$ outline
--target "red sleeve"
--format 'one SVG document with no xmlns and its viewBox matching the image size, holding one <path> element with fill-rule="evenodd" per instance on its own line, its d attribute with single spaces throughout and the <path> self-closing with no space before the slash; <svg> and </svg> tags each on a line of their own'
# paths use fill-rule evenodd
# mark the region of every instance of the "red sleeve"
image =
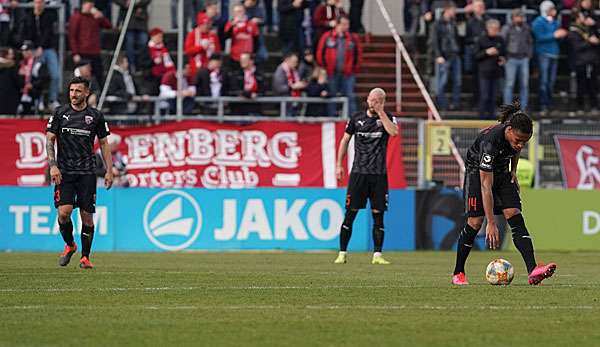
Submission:
<svg viewBox="0 0 600 347">
<path fill-rule="evenodd" d="M 215 44 L 215 53 L 220 53 L 222 49 L 220 43 L 219 37 L 218 37 L 217 33 L 213 32 L 211 32 L 211 36 L 213 37 L 213 41 Z"/>
<path fill-rule="evenodd" d="M 324 58 L 325 43 L 328 38 L 330 35 L 329 31 L 321 36 L 317 49 L 317 56 L 316 54 L 317 64 L 322 67 L 326 67 L 326 63 L 323 58 Z"/>
<path fill-rule="evenodd" d="M 187 34 L 184 46 L 184 53 L 190 57 L 190 58 L 194 56 L 200 52 L 201 51 L 201 47 L 195 45 L 195 29 L 192 30 L 192 31 Z"/>
<path fill-rule="evenodd" d="M 80 50 L 79 43 L 79 36 L 78 38 L 80 23 L 80 13 L 74 13 L 70 18 L 69 23 L 68 34 L 69 44 L 73 55 L 78 55 Z"/>
<path fill-rule="evenodd" d="M 101 18 L 97 19 L 98 23 L 101 28 L 105 28 L 108 29 L 112 28 L 111 22 L 105 17 L 103 15 Z"/>
<path fill-rule="evenodd" d="M 359 72 L 363 57 L 363 51 L 359 36 L 356 34 L 352 34 L 353 38 L 355 42 L 357 52 L 356 55 L 356 61 L 355 65 L 354 72 L 357 73 Z"/>
<path fill-rule="evenodd" d="M 315 11 L 313 19 L 313 25 L 316 27 L 325 27 L 329 28 L 328 23 L 326 16 L 326 5 L 320 4 L 315 10 Z"/>
</svg>

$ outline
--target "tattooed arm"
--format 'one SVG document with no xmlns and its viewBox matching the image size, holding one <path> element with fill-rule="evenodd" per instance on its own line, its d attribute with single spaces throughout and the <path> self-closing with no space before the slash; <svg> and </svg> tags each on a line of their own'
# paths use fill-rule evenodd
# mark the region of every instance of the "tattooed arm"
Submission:
<svg viewBox="0 0 600 347">
<path fill-rule="evenodd" d="M 55 150 L 56 134 L 51 132 L 47 132 L 47 137 L 46 148 L 48 160 L 48 165 L 50 169 L 50 174 L 52 182 L 56 185 L 60 184 L 62 180 L 62 176 L 60 171 L 57 165 Z"/>
</svg>

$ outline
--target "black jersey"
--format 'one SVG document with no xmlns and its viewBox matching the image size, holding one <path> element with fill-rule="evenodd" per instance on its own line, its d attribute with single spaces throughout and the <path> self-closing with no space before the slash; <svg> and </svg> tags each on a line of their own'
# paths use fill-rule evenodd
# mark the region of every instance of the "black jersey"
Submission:
<svg viewBox="0 0 600 347">
<path fill-rule="evenodd" d="M 352 173 L 367 174 L 387 174 L 386 163 L 386 158 L 387 144 L 389 136 L 383 125 L 381 120 L 377 117 L 369 117 L 366 111 L 362 111 L 354 114 L 348 122 L 345 131 L 350 135 L 354 135 L 354 140 L 355 154 L 352 169 Z M 388 117 L 395 123 L 395 118 L 388 113 Z"/>
<path fill-rule="evenodd" d="M 82 111 L 77 111 L 71 108 L 70 104 L 58 107 L 50 118 L 47 127 L 47 131 L 56 134 L 57 138 L 57 161 L 58 167 L 63 174 L 93 174 L 95 171 L 95 156 L 93 150 L 96 136 L 101 139 L 104 138 L 110 134 L 108 126 L 102 113 L 94 108 L 88 107 Z"/>
<path fill-rule="evenodd" d="M 511 158 L 519 152 L 513 149 L 505 138 L 505 131 L 506 125 L 499 124 L 485 129 L 480 133 L 473 144 L 468 151 L 465 165 L 467 172 L 479 171 L 478 170 L 497 173 L 508 172 Z"/>
</svg>

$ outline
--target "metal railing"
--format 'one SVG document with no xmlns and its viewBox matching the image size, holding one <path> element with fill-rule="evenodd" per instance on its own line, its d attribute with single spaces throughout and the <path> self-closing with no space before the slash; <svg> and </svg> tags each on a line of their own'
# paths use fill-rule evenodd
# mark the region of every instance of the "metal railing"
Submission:
<svg viewBox="0 0 600 347">
<path fill-rule="evenodd" d="M 194 97 L 195 101 L 212 108 L 217 112 L 213 115 L 205 114 L 174 115 L 164 114 L 162 104 L 172 99 L 154 96 L 136 96 L 129 100 L 138 103 L 152 103 L 154 112 L 150 117 L 151 121 L 158 125 L 163 120 L 202 119 L 221 121 L 252 121 L 264 119 L 271 120 L 287 120 L 300 118 L 307 121 L 322 118 L 330 121 L 337 119 L 347 119 L 349 116 L 348 112 L 349 108 L 347 97 L 338 97 L 325 99 L 317 97 L 259 97 L 251 99 L 250 98 L 225 96 L 219 97 Z M 237 104 L 279 104 L 279 117 L 273 117 L 265 116 L 231 115 L 226 113 L 226 105 Z M 304 107 L 308 104 L 317 104 L 321 105 L 333 103 L 341 106 L 341 111 L 338 117 L 306 117 Z M 112 115 L 108 114 L 106 118 L 116 120 L 135 120 L 140 118 L 135 115 Z M 128 101 L 112 96 L 108 96 L 105 102 L 106 104 L 127 102 Z M 291 105 L 299 105 L 302 109 L 298 115 L 289 115 Z"/>
</svg>

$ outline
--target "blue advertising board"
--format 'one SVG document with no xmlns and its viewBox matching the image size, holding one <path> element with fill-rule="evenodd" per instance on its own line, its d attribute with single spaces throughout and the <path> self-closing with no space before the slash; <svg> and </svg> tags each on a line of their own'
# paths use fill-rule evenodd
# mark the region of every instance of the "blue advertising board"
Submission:
<svg viewBox="0 0 600 347">
<path fill-rule="evenodd" d="M 97 207 L 95 218 L 96 231 L 93 249 L 97 251 L 169 251 L 192 250 L 262 250 L 266 249 L 305 250 L 337 249 L 339 229 L 344 216 L 345 191 L 341 189 L 277 189 L 273 188 L 240 190 L 224 189 L 116 189 L 108 191 L 98 188 Z M 56 220 L 56 211 L 52 206 L 52 188 L 31 188 L 1 187 L 0 193 L 3 198 L 0 202 L 0 250 L 29 251 L 56 251 L 63 247 Z M 386 237 L 385 250 L 415 250 L 414 191 L 390 191 L 390 210 L 386 215 Z M 366 251 L 372 248 L 370 225 L 370 213 L 360 212 L 355 221 L 352 238 L 349 249 L 355 251 Z M 74 227 L 77 240 L 81 222 L 74 212 Z"/>
</svg>

